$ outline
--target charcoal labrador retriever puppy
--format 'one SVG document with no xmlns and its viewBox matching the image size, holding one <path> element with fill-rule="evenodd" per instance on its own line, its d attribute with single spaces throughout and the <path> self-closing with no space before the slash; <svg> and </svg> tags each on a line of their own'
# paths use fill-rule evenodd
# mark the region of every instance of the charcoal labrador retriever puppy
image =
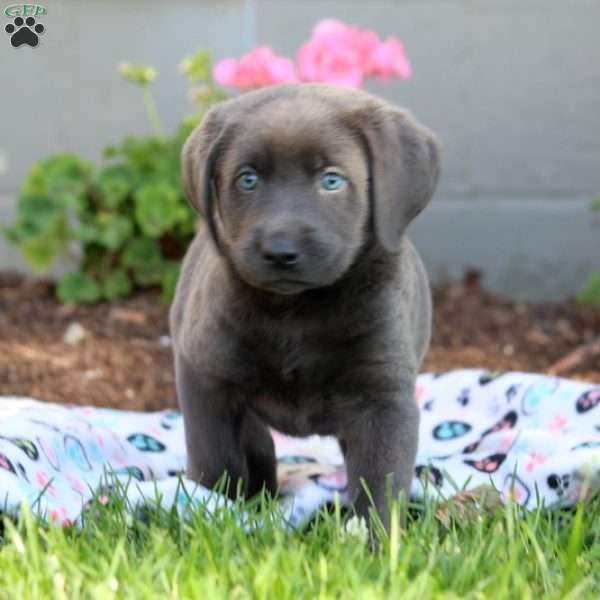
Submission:
<svg viewBox="0 0 600 600">
<path fill-rule="evenodd" d="M 368 518 L 370 503 L 366 487 L 386 528 L 389 524 L 388 497 L 410 489 L 418 440 L 419 414 L 414 395 L 416 375 L 429 343 L 431 316 L 430 290 L 421 259 L 405 236 L 406 227 L 431 199 L 439 174 L 439 151 L 434 136 L 405 112 L 365 92 L 314 84 L 289 84 L 254 91 L 215 106 L 188 138 L 182 153 L 184 188 L 189 201 L 205 219 L 185 258 L 170 316 L 178 396 L 184 419 L 188 477 L 210 488 L 226 473 L 230 479 L 230 496 L 241 486 L 248 497 L 264 488 L 274 493 L 277 488 L 274 446 L 268 427 L 296 436 L 316 434 L 337 436 L 346 460 L 349 492 L 357 514 Z"/>
</svg>

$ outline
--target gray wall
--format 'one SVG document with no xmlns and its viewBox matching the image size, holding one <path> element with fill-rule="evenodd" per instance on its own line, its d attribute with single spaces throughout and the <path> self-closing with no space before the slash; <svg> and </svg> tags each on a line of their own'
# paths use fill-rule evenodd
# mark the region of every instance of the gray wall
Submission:
<svg viewBox="0 0 600 600">
<path fill-rule="evenodd" d="M 487 285 L 508 295 L 557 299 L 573 293 L 593 267 L 600 269 L 600 216 L 589 212 L 590 199 L 600 192 L 600 0 L 270 0 L 78 1 L 45 2 L 49 13 L 43 20 L 47 30 L 40 47 L 13 49 L 5 38 L 0 45 L 0 70 L 3 79 L 0 107 L 0 220 L 11 220 L 16 190 L 32 161 L 54 151 L 72 150 L 97 159 L 100 148 L 127 133 L 145 132 L 149 129 L 137 90 L 117 77 L 114 66 L 122 60 L 148 62 L 161 70 L 155 91 L 161 114 L 170 128 L 189 107 L 184 81 L 175 68 L 182 56 L 204 46 L 217 58 L 238 55 L 257 43 L 269 43 L 277 52 L 293 55 L 317 19 L 333 16 L 376 30 L 382 36 L 397 35 L 404 41 L 415 72 L 411 82 L 370 83 L 369 89 L 405 106 L 438 133 L 444 147 L 443 177 L 433 204 L 412 227 L 412 235 L 435 279 L 459 277 L 465 268 L 482 268 Z M 21 265 L 16 254 L 0 241 L 0 267 Z"/>
</svg>

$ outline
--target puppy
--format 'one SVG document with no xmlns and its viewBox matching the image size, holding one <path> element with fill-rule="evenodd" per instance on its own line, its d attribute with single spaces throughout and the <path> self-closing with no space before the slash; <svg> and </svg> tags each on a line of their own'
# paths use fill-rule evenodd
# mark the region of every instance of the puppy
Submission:
<svg viewBox="0 0 600 600">
<path fill-rule="evenodd" d="M 349 492 L 357 515 L 369 518 L 370 496 L 386 529 L 389 525 L 388 497 L 409 492 L 417 449 L 419 414 L 414 397 L 415 377 L 429 343 L 431 318 L 430 290 L 422 262 L 404 234 L 407 226 L 431 199 L 439 174 L 439 150 L 433 135 L 405 112 L 367 93 L 315 84 L 273 86 L 246 94 L 213 107 L 186 142 L 182 154 L 183 181 L 188 200 L 206 219 L 185 258 L 170 316 L 178 396 L 185 423 L 188 477 L 210 488 L 227 472 L 232 496 L 240 484 L 248 497 L 265 488 L 276 493 L 276 461 L 269 426 L 293 436 L 334 435 L 339 440 L 347 466 Z"/>
</svg>

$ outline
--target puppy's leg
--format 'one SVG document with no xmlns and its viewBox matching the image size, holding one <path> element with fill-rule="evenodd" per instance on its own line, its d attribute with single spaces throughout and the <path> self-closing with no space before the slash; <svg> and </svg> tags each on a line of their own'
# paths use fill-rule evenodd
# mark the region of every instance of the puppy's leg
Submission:
<svg viewBox="0 0 600 600">
<path fill-rule="evenodd" d="M 248 411 L 244 415 L 241 432 L 241 441 L 246 457 L 248 472 L 248 480 L 246 488 L 246 496 L 250 498 L 261 491 L 263 487 L 274 496 L 277 490 L 275 447 L 270 433 L 267 427 L 256 415 Z"/>
<path fill-rule="evenodd" d="M 210 385 L 207 380 L 197 375 L 181 357 L 176 357 L 175 366 L 178 399 L 184 418 L 187 459 L 186 471 L 187 477 L 209 488 L 213 487 L 225 473 L 229 476 L 227 492 L 229 497 L 235 499 L 238 487 L 248 480 L 248 471 L 240 440 L 240 429 L 242 418 L 240 408 L 225 388 L 215 385 Z"/>
<path fill-rule="evenodd" d="M 357 515 L 367 520 L 371 503 L 363 485 L 363 480 L 372 497 L 374 506 L 378 513 L 386 530 L 389 531 L 390 517 L 388 498 L 397 498 L 402 490 L 408 497 L 412 480 L 418 441 L 419 411 L 412 394 L 356 417 L 346 428 L 342 436 L 347 469 L 349 494 Z"/>
</svg>

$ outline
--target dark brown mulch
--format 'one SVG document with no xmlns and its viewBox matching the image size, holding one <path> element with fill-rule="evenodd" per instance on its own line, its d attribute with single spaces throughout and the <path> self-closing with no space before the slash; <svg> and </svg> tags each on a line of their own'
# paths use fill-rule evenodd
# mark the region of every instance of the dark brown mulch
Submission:
<svg viewBox="0 0 600 600">
<path fill-rule="evenodd" d="M 150 410 L 176 406 L 170 347 L 160 338 L 168 334 L 167 309 L 154 293 L 144 293 L 123 301 L 78 307 L 61 305 L 53 298 L 52 284 L 0 273 L 0 394 L 27 395 L 50 401 Z M 502 300 L 481 290 L 477 277 L 470 276 L 461 284 L 446 286 L 435 291 L 435 318 L 433 342 L 423 369 L 441 371 L 464 367 L 483 367 L 498 370 L 507 369 L 544 372 L 558 359 L 600 334 L 600 309 L 578 306 L 573 303 L 539 305 Z M 592 355 L 564 376 L 600 382 L 600 355 Z M 87 334 L 78 344 L 68 344 L 63 339 L 66 331 L 73 322 L 82 325 Z"/>
</svg>

